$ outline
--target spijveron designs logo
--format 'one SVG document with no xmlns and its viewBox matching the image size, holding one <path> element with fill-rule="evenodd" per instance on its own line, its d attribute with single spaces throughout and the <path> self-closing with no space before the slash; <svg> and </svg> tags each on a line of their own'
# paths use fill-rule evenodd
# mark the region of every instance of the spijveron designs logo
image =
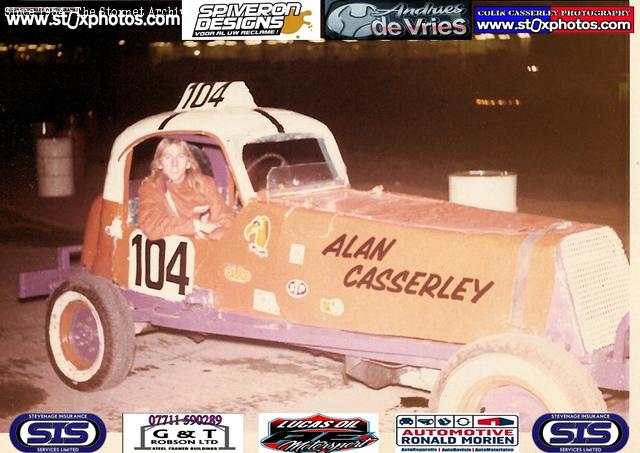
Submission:
<svg viewBox="0 0 640 453">
<path fill-rule="evenodd" d="M 310 0 L 287 1 L 279 0 L 257 0 L 246 2 L 238 0 L 234 1 L 200 0 L 183 8 L 183 39 L 205 39 L 210 40 L 223 39 L 316 39 L 320 37 L 319 22 L 320 11 L 318 6 Z"/>
</svg>

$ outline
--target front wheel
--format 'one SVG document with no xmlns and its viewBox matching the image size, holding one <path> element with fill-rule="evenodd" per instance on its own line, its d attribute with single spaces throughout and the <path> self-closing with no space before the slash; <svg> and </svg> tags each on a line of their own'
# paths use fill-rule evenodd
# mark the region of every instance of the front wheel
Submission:
<svg viewBox="0 0 640 453">
<path fill-rule="evenodd" d="M 126 376 L 132 367 L 135 345 L 134 325 L 130 308 L 117 288 L 102 278 L 87 275 L 78 277 L 65 282 L 56 289 L 50 299 L 47 317 L 46 336 L 49 357 L 55 371 L 64 383 L 70 387 L 85 391 L 106 389 L 118 385 Z"/>
<path fill-rule="evenodd" d="M 537 417 L 548 412 L 606 412 L 606 405 L 594 380 L 582 364 L 569 353 L 545 339 L 521 334 L 504 334 L 484 338 L 465 346 L 449 360 L 442 370 L 433 390 L 437 411 L 442 413 L 473 412 L 501 413 L 510 412 L 520 413 L 521 429 L 530 430 Z"/>
</svg>

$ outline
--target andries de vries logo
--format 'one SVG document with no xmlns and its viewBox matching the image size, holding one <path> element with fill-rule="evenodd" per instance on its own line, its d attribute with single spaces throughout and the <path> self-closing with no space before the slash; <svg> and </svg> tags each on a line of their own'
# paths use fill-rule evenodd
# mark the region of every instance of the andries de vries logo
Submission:
<svg viewBox="0 0 640 453">
<path fill-rule="evenodd" d="M 326 19 L 326 37 L 332 39 L 469 39 L 471 35 L 469 2 L 459 1 L 418 2 L 414 1 L 401 2 L 373 1 L 366 2 L 352 1 L 339 1 L 327 2 Z"/>
</svg>

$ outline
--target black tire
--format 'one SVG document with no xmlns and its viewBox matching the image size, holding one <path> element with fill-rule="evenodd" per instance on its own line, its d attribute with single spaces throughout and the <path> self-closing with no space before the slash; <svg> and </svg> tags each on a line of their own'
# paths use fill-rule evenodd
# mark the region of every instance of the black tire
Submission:
<svg viewBox="0 0 640 453">
<path fill-rule="evenodd" d="M 49 359 L 56 373 L 65 384 L 72 388 L 83 391 L 92 391 L 101 390 L 116 386 L 123 381 L 131 369 L 133 362 L 135 347 L 135 335 L 131 309 L 118 289 L 105 279 L 88 275 L 71 278 L 59 286 L 52 295 L 49 301 L 45 334 Z"/>
<path fill-rule="evenodd" d="M 451 357 L 441 371 L 432 393 L 435 409 L 439 412 L 480 412 L 484 410 L 483 401 L 490 391 L 515 389 L 531 395 L 532 399 L 539 401 L 545 408 L 545 412 L 606 412 L 606 406 L 601 393 L 589 372 L 576 358 L 558 346 L 543 338 L 520 334 L 503 334 L 483 338 L 467 345 Z M 499 407 L 497 411 L 504 412 L 523 412 L 516 407 Z M 540 416 L 541 414 L 529 414 L 529 418 Z M 496 411 L 496 407 L 490 409 Z"/>
</svg>

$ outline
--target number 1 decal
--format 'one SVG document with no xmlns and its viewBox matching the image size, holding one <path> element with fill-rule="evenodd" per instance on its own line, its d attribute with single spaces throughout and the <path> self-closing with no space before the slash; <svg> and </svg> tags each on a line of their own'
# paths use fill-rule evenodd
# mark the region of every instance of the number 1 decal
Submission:
<svg viewBox="0 0 640 453">
<path fill-rule="evenodd" d="M 146 294 L 152 295 L 175 301 L 181 300 L 193 290 L 194 260 L 194 246 L 190 239 L 179 236 L 171 236 L 151 242 L 140 230 L 136 230 L 130 235 L 129 248 L 129 285 L 130 289 Z"/>
</svg>

